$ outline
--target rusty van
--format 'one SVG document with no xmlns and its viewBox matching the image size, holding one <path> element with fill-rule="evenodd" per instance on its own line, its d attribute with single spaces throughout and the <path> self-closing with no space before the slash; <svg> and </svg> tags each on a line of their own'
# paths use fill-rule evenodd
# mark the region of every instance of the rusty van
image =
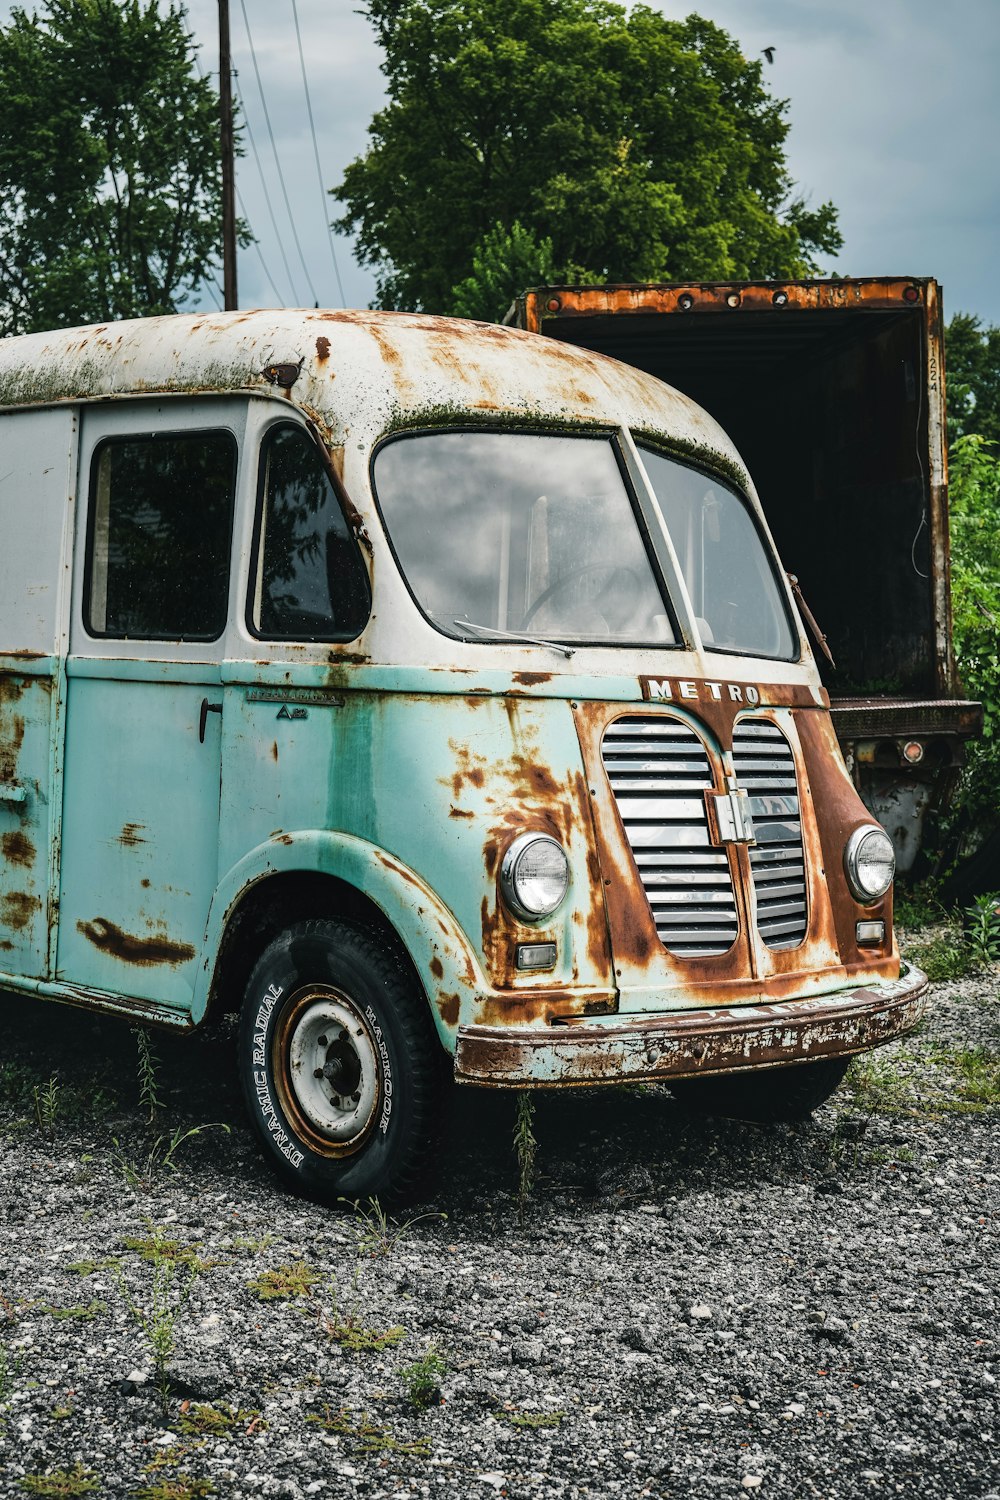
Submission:
<svg viewBox="0 0 1000 1500">
<path fill-rule="evenodd" d="M 239 1065 L 249 1113 L 267 1158 L 290 1183 L 319 1197 L 404 1196 L 429 1158 L 445 1074 L 466 1085 L 534 1089 L 659 1079 L 700 1106 L 758 1120 L 801 1117 L 832 1092 L 853 1055 L 912 1028 L 925 1007 L 925 976 L 900 962 L 892 930 L 893 845 L 861 802 L 842 761 L 820 678 L 750 475 L 726 432 L 695 403 L 651 376 L 592 352 L 517 330 L 400 313 L 285 311 L 160 318 L 5 339 L 0 356 L 0 988 L 184 1030 L 237 1010 Z"/>
</svg>

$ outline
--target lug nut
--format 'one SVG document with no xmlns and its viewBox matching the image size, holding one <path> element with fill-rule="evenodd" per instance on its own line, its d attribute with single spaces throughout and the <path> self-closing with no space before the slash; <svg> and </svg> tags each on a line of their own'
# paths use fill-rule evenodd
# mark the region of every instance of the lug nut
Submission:
<svg viewBox="0 0 1000 1500">
<path fill-rule="evenodd" d="M 317 1044 L 322 1047 L 326 1047 L 328 1044 L 328 1037 L 324 1034 L 319 1037 Z"/>
<path fill-rule="evenodd" d="M 315 1068 L 313 1074 L 314 1078 L 321 1079 L 324 1075 L 324 1068 Z"/>
</svg>

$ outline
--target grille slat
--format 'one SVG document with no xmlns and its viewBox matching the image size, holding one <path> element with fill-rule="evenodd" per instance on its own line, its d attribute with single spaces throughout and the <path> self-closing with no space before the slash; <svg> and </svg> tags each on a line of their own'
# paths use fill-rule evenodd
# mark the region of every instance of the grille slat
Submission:
<svg viewBox="0 0 1000 1500">
<path fill-rule="evenodd" d="M 635 716 L 614 722 L 604 734 L 601 756 L 662 944 L 676 956 L 699 957 L 727 953 L 740 933 L 727 853 L 710 843 L 703 792 L 714 787 L 712 768 L 704 744 L 685 723 L 662 716 Z"/>
<path fill-rule="evenodd" d="M 772 948 L 796 947 L 806 936 L 808 918 L 800 812 L 794 756 L 783 732 L 773 723 L 743 719 L 736 724 L 733 743 L 733 763 L 740 786 L 747 790 L 757 843 L 748 850 L 757 901 L 757 927 L 763 940 Z"/>
</svg>

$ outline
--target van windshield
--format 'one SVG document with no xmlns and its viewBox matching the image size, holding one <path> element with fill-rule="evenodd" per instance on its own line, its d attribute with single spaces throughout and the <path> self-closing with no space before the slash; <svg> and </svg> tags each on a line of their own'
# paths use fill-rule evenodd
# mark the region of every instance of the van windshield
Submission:
<svg viewBox="0 0 1000 1500">
<path fill-rule="evenodd" d="M 488 632 L 548 640 L 613 644 L 676 643 L 678 636 L 653 571 L 642 532 L 609 439 L 463 431 L 417 434 L 389 441 L 376 454 L 373 476 L 378 501 L 402 570 L 420 607 L 438 629 L 455 637 L 480 639 Z"/>
<path fill-rule="evenodd" d="M 798 648 L 768 550 L 747 505 L 734 491 L 692 468 L 648 449 L 641 449 L 643 462 L 677 555 L 702 641 L 707 649 L 783 659 L 797 658 Z"/>
</svg>

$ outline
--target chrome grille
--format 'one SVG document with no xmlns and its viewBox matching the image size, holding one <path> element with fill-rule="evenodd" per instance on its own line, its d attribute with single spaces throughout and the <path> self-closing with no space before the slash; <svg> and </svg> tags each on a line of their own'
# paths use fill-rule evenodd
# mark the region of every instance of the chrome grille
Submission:
<svg viewBox="0 0 1000 1500">
<path fill-rule="evenodd" d="M 703 792 L 713 788 L 713 774 L 707 751 L 698 736 L 683 722 L 661 715 L 624 717 L 609 725 L 602 742 L 602 759 L 662 944 L 677 956 L 708 956 L 727 952 L 737 938 L 739 925 L 726 850 L 710 844 Z"/>
<path fill-rule="evenodd" d="M 769 721 L 743 719 L 736 724 L 733 741 L 733 762 L 739 786 L 748 794 L 757 843 L 748 850 L 756 895 L 758 931 L 768 946 L 775 949 L 797 946 L 805 937 L 807 929 L 807 912 L 804 858 L 795 765 L 791 748 L 781 729 Z"/>
</svg>

